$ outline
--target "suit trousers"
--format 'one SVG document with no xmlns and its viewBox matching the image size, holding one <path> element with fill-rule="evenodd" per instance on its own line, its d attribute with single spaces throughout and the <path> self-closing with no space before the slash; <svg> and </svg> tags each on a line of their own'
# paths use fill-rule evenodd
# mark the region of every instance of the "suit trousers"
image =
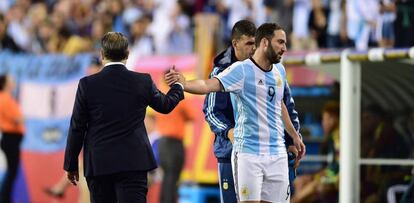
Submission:
<svg viewBox="0 0 414 203">
<path fill-rule="evenodd" d="M 147 171 L 132 171 L 130 172 L 123 172 L 114 174 L 90 177 L 86 177 L 87 182 L 90 193 L 91 203 L 146 203 L 146 197 L 148 189 L 147 184 Z"/>
</svg>

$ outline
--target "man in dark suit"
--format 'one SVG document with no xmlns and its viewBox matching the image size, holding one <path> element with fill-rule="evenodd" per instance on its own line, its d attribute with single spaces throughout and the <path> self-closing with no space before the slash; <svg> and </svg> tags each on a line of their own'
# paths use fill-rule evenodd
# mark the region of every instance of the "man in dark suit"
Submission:
<svg viewBox="0 0 414 203">
<path fill-rule="evenodd" d="M 75 185 L 78 180 L 78 156 L 83 145 L 84 157 L 84 170 L 91 196 L 91 202 L 146 202 L 147 186 L 147 172 L 157 167 L 144 125 L 144 118 L 147 106 L 151 107 L 155 110 L 162 113 L 169 113 L 184 98 L 182 85 L 178 83 L 174 84 L 166 95 L 162 93 L 157 89 L 149 75 L 133 72 L 126 69 L 125 64 L 128 54 L 128 39 L 120 33 L 110 32 L 103 36 L 101 54 L 104 67 L 102 71 L 96 74 L 82 78 L 79 82 L 71 121 L 65 154 L 64 168 L 67 172 L 68 179 Z"/>
</svg>

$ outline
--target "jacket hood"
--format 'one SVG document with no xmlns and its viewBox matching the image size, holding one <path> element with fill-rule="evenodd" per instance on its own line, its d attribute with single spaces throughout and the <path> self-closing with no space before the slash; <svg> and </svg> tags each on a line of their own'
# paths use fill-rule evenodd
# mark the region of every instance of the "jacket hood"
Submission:
<svg viewBox="0 0 414 203">
<path fill-rule="evenodd" d="M 231 45 L 230 47 L 223 51 L 214 58 L 214 65 L 215 67 L 219 67 L 222 70 L 228 67 L 232 64 L 237 61 L 236 57 L 235 56 L 234 49 Z"/>
</svg>

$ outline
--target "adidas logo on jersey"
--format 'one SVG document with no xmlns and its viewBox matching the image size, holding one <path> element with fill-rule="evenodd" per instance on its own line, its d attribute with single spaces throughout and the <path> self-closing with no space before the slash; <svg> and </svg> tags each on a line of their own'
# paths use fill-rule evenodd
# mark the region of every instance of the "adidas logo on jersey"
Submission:
<svg viewBox="0 0 414 203">
<path fill-rule="evenodd" d="M 263 85 L 263 81 L 260 79 L 258 83 L 258 85 Z"/>
</svg>

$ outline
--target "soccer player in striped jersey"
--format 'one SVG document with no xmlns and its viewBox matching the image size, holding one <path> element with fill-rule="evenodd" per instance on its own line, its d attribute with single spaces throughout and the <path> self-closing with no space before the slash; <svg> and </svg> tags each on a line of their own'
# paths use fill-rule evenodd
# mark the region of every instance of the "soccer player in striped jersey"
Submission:
<svg viewBox="0 0 414 203">
<path fill-rule="evenodd" d="M 236 195 L 234 187 L 233 175 L 231 162 L 232 146 L 230 139 L 233 139 L 233 132 L 235 124 L 233 109 L 230 97 L 230 93 L 226 92 L 211 92 L 206 95 L 203 108 L 205 114 L 205 118 L 215 135 L 214 144 L 214 153 L 217 159 L 218 165 L 218 174 L 220 190 L 220 203 L 237 203 Z M 252 56 L 255 49 L 255 40 L 256 26 L 251 21 L 245 20 L 241 20 L 236 22 L 232 29 L 231 39 L 231 45 L 215 57 L 214 62 L 214 66 L 209 78 L 212 78 L 220 73 L 237 61 L 242 61 Z M 285 85 L 283 100 L 287 108 L 289 115 L 294 126 L 297 132 L 300 126 L 297 112 L 295 110 L 295 105 L 289 87 Z M 289 167 L 289 180 L 291 188 L 291 194 L 293 194 L 293 183 L 295 176 L 295 167 L 300 163 L 296 162 L 294 165 L 295 160 L 291 160 Z M 292 152 L 296 157 L 297 153 L 289 135 L 285 131 L 285 143 L 288 147 L 288 151 Z"/>
<path fill-rule="evenodd" d="M 286 34 L 280 26 L 274 23 L 265 23 L 258 28 L 255 36 L 256 50 L 252 57 L 243 61 L 235 63 L 212 79 L 186 81 L 181 73 L 172 70 L 164 76 L 168 84 L 172 84 L 176 82 L 183 84 L 185 91 L 195 94 L 204 94 L 222 91 L 231 92 L 231 98 L 235 112 L 235 122 L 232 159 L 233 173 L 238 201 L 243 202 L 289 202 L 290 195 L 289 188 L 287 154 L 283 136 L 283 128 L 287 131 L 293 140 L 294 144 L 299 152 L 297 159 L 301 159 L 305 152 L 305 146 L 290 120 L 286 107 L 282 100 L 284 88 L 287 84 L 285 69 L 279 63 L 286 49 Z"/>
</svg>

